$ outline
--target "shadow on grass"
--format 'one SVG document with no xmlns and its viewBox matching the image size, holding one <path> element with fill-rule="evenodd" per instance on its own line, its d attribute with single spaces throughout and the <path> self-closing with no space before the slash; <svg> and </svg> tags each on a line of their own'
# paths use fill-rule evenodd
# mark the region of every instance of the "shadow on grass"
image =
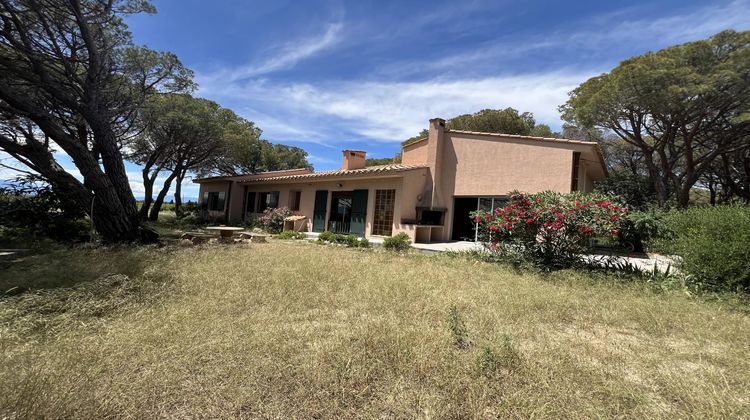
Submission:
<svg viewBox="0 0 750 420">
<path fill-rule="evenodd" d="M 119 274 L 131 277 L 139 276 L 161 254 L 170 252 L 153 246 L 126 246 L 89 248 L 76 246 L 75 247 L 53 248 L 38 252 L 30 252 L 19 254 L 13 261 L 5 261 L 0 268 L 0 295 L 17 294 L 30 290 L 43 290 L 74 286 L 78 284 L 90 282 L 103 276 Z"/>
</svg>

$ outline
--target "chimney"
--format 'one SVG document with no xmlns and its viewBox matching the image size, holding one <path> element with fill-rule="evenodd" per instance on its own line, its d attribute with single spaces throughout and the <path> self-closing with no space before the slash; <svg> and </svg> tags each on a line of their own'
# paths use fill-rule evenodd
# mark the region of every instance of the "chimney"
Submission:
<svg viewBox="0 0 750 420">
<path fill-rule="evenodd" d="M 343 150 L 342 170 L 352 170 L 361 169 L 365 167 L 366 157 L 366 151 L 350 150 Z"/>
<path fill-rule="evenodd" d="M 438 206 L 444 208 L 447 204 L 447 195 L 443 193 L 441 187 L 445 187 L 441 184 L 442 177 L 443 144 L 445 140 L 446 123 L 444 119 L 438 118 L 429 119 L 429 130 L 427 152 L 427 163 L 430 169 L 432 177 L 432 190 L 430 200 L 430 207 Z"/>
</svg>

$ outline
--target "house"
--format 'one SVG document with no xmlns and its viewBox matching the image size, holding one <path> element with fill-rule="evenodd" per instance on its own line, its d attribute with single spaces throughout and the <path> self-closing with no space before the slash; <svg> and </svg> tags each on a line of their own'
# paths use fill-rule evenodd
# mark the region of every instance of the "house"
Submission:
<svg viewBox="0 0 750 420">
<path fill-rule="evenodd" d="M 200 201 L 210 214 L 234 223 L 256 216 L 271 207 L 287 207 L 295 213 L 306 217 L 301 230 L 316 232 L 327 230 L 372 238 L 405 232 L 416 242 L 475 240 L 475 226 L 469 215 L 472 211 L 502 206 L 510 191 L 517 190 L 531 193 L 549 190 L 560 192 L 592 191 L 594 182 L 605 178 L 607 173 L 601 150 L 596 142 L 463 131 L 447 129 L 443 119 L 430 119 L 429 136 L 402 147 L 402 163 L 365 167 L 366 152 L 357 150 L 343 150 L 342 169 L 318 172 L 303 169 L 269 172 L 248 175 L 195 179 L 200 185 Z"/>
</svg>

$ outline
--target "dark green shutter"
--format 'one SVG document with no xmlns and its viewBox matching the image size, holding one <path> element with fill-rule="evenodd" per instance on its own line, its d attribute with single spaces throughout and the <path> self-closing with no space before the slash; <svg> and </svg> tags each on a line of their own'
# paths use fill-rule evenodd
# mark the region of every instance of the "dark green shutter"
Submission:
<svg viewBox="0 0 750 420">
<path fill-rule="evenodd" d="M 351 220 L 350 227 L 350 233 L 362 237 L 365 233 L 366 220 L 368 196 L 369 191 L 366 189 L 362 189 L 358 190 L 354 190 L 352 194 Z"/>
<path fill-rule="evenodd" d="M 325 222 L 326 212 L 328 197 L 328 190 L 320 190 L 316 191 L 313 218 L 313 232 L 321 232 L 325 230 Z"/>
</svg>

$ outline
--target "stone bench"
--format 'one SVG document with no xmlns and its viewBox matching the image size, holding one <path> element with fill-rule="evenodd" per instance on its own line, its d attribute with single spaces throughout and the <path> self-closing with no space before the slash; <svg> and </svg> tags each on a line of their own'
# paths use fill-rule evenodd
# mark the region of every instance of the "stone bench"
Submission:
<svg viewBox="0 0 750 420">
<path fill-rule="evenodd" d="M 263 243 L 267 242 L 267 238 L 271 236 L 271 235 L 263 233 L 247 232 L 240 232 L 238 236 L 242 239 L 246 239 L 251 241 L 251 243 Z"/>
</svg>

